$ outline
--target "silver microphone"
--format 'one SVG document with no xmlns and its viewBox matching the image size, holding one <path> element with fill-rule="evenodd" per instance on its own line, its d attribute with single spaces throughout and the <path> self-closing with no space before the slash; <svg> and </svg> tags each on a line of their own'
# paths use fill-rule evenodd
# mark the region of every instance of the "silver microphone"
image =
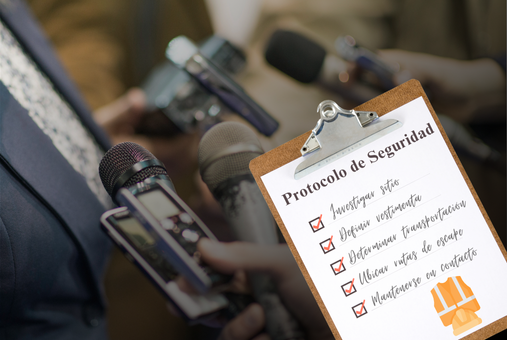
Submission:
<svg viewBox="0 0 507 340">
<path fill-rule="evenodd" d="M 249 169 L 249 164 L 252 159 L 263 153 L 262 148 L 254 132 L 244 125 L 236 122 L 227 122 L 216 125 L 203 136 L 199 148 L 199 165 L 202 178 L 222 207 L 227 221 L 231 227 L 238 240 L 262 244 L 278 244 L 275 222 L 267 205 Z M 297 321 L 285 307 L 277 293 L 276 288 L 272 280 L 268 275 L 261 273 L 250 273 L 249 278 L 254 292 L 254 296 L 263 308 L 266 316 L 266 330 L 273 340 L 289 340 L 304 339 L 304 334 L 301 330 Z"/>
</svg>

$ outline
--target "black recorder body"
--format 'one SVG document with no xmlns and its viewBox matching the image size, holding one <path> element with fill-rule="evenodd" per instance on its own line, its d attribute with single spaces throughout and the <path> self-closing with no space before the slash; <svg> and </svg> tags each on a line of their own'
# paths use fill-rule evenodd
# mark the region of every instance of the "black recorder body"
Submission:
<svg viewBox="0 0 507 340">
<path fill-rule="evenodd" d="M 105 212 L 101 217 L 101 225 L 108 235 L 118 246 L 129 260 L 135 263 L 173 305 L 187 321 L 196 321 L 212 317 L 220 313 L 228 317 L 232 317 L 240 312 L 248 302 L 241 297 L 224 292 L 232 276 L 219 274 L 201 261 L 196 242 L 205 237 L 216 240 L 215 236 L 181 199 L 177 195 L 168 176 L 160 173 L 160 169 L 166 170 L 158 160 L 144 158 L 130 166 L 119 166 L 119 171 L 111 171 L 107 168 L 114 168 L 118 160 L 118 153 L 110 158 L 107 153 L 101 163 L 101 178 L 107 190 L 120 207 Z M 189 294 L 180 290 L 175 280 L 179 275 L 183 276 L 199 294 Z M 126 142 L 113 147 L 108 153 L 114 153 L 127 143 L 141 149 L 146 154 L 152 155 L 138 145 Z M 133 185 L 124 185 L 131 182 L 134 176 L 138 176 Z M 102 166 L 109 161 L 114 165 Z M 110 176 L 111 172 L 119 174 Z"/>
<path fill-rule="evenodd" d="M 223 102 L 215 95 L 202 86 L 192 75 L 173 64 L 169 59 L 153 69 L 144 82 L 142 87 L 146 95 L 148 113 L 137 128 L 138 133 L 150 135 L 172 135 L 178 132 L 189 133 L 195 131 L 198 127 L 205 131 L 222 120 L 224 113 L 228 111 Z M 200 51 L 225 72 L 234 75 L 240 72 L 246 64 L 245 54 L 238 48 L 219 36 L 213 35 L 198 46 Z"/>
</svg>

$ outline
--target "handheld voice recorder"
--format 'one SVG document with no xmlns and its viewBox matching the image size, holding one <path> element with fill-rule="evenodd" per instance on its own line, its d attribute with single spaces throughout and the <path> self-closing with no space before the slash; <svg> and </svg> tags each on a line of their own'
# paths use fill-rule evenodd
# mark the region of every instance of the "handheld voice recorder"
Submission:
<svg viewBox="0 0 507 340">
<path fill-rule="evenodd" d="M 126 207 L 120 207 L 108 211 L 102 215 L 101 222 L 103 228 L 131 262 L 135 263 L 138 267 L 164 295 L 187 321 L 194 321 L 213 316 L 222 311 L 235 308 L 224 294 L 211 292 L 205 295 L 194 295 L 181 291 L 175 280 L 179 274 L 167 259 L 160 246 L 166 243 L 155 233 L 151 232 L 140 223 Z"/>
<path fill-rule="evenodd" d="M 135 143 L 126 142 L 117 145 L 107 152 L 102 161 L 99 169 L 104 187 L 121 207 L 105 212 L 101 217 L 101 223 L 103 228 L 125 254 L 127 258 L 136 264 L 155 285 L 175 306 L 188 321 L 206 318 L 220 311 L 227 317 L 233 317 L 246 306 L 247 301 L 242 297 L 228 293 L 224 293 L 232 277 L 217 272 L 201 260 L 201 256 L 197 248 L 198 241 L 204 237 L 215 240 L 215 236 L 184 202 L 178 197 L 163 165 L 149 152 Z M 198 294 L 188 294 L 180 290 L 175 280 L 178 276 L 183 276 Z"/>
</svg>

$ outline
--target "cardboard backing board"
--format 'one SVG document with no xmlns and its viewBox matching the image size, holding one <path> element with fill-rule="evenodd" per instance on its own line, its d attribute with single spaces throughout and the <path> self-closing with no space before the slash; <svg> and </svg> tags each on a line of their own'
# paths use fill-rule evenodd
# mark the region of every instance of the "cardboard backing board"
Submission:
<svg viewBox="0 0 507 340">
<path fill-rule="evenodd" d="M 336 339 L 341 339 L 339 331 L 334 324 L 320 297 L 296 248 L 261 179 L 262 176 L 302 156 L 300 150 L 312 131 L 308 132 L 252 160 L 250 164 L 250 169 L 280 229 L 314 296 Z M 416 80 L 411 80 L 355 108 L 362 111 L 376 111 L 379 117 L 417 98 L 422 97 L 441 133 L 447 145 L 481 212 L 505 259 L 507 260 L 507 253 L 489 218 L 462 165 L 434 111 L 420 83 Z M 464 338 L 474 340 L 487 338 L 507 328 L 507 317 L 504 317 L 487 326 L 480 329 Z"/>
</svg>

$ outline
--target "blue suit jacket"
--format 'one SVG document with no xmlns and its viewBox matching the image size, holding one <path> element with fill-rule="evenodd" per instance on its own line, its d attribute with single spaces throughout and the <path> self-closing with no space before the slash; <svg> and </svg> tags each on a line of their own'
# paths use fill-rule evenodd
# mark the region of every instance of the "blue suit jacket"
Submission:
<svg viewBox="0 0 507 340">
<path fill-rule="evenodd" d="M 88 187 L 83 177 L 75 171 L 55 147 L 50 139 L 36 125 L 25 110 L 11 95 L 4 84 L 0 82 L 0 339 L 105 339 L 104 304 L 100 283 L 110 247 L 107 238 L 100 229 L 99 218 L 104 209 Z M 56 58 L 52 49 L 22 2 L 14 1 L 9 6 L 0 5 L 0 16 L 3 22 L 13 33 L 21 44 L 79 116 L 84 126 L 89 129 L 104 150 L 108 149 L 109 143 L 105 134 L 96 126 L 73 84 L 67 77 Z"/>
</svg>

